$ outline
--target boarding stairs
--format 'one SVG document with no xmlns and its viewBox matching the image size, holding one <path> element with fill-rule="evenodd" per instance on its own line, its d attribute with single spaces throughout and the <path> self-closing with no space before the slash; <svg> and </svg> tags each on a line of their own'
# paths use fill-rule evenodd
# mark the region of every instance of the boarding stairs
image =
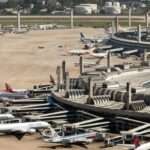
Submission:
<svg viewBox="0 0 150 150">
<path fill-rule="evenodd" d="M 124 103 L 123 102 L 119 102 L 110 100 L 111 96 L 110 98 L 110 95 L 101 95 L 97 96 L 93 96 L 90 100 L 90 103 L 98 107 L 106 108 L 113 109 L 123 109 L 124 107 Z"/>
</svg>

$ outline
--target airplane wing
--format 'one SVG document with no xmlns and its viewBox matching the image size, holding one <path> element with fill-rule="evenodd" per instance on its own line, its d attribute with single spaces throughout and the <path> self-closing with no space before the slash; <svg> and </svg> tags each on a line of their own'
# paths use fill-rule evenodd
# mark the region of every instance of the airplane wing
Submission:
<svg viewBox="0 0 150 150">
<path fill-rule="evenodd" d="M 82 138 L 78 138 L 77 141 L 77 142 L 84 143 L 90 143 L 94 140 L 93 139 L 89 139 L 85 137 L 80 137 Z"/>
<path fill-rule="evenodd" d="M 89 139 L 85 137 L 81 137 L 79 138 L 78 136 L 77 138 L 73 138 L 67 139 L 62 140 L 62 144 L 65 145 L 76 143 L 88 143 L 92 142 L 92 139 Z"/>
</svg>

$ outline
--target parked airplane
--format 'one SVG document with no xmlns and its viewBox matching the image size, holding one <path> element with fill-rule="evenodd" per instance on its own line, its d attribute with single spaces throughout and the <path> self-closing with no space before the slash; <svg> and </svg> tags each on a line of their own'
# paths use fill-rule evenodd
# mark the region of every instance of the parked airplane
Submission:
<svg viewBox="0 0 150 150">
<path fill-rule="evenodd" d="M 96 48 L 94 47 L 87 50 L 83 49 L 77 49 L 71 50 L 68 52 L 72 55 L 80 55 L 78 56 L 88 54 Z"/>
<path fill-rule="evenodd" d="M 92 51 L 90 53 L 91 56 L 98 58 L 106 58 L 108 54 L 108 51 L 101 50 L 100 52 L 96 52 Z"/>
<path fill-rule="evenodd" d="M 13 89 L 8 85 L 10 84 L 5 83 L 5 90 L 0 91 L 0 99 L 7 98 L 19 99 L 22 98 L 28 98 L 28 94 L 29 94 L 28 90 L 23 90 L 25 89 L 21 90 L 23 89 Z"/>
<path fill-rule="evenodd" d="M 97 134 L 97 132 L 91 130 L 87 130 L 79 128 L 66 128 L 66 130 L 61 130 L 61 132 L 57 132 L 52 128 L 50 128 L 51 132 L 51 135 L 47 137 L 45 137 L 44 141 L 54 143 L 60 143 L 64 145 L 65 146 L 67 146 L 71 144 L 82 143 L 90 143 L 98 137 Z"/>
<path fill-rule="evenodd" d="M 25 134 L 29 133 L 30 134 L 34 133 L 38 130 L 41 129 L 45 129 L 50 127 L 50 126 L 47 122 L 39 121 L 37 122 L 31 122 L 19 123 L 15 123 L 1 124 L 0 127 L 0 133 L 4 133 L 8 134 L 6 133 L 12 134 L 16 136 L 18 140 L 21 140 Z"/>
<path fill-rule="evenodd" d="M 150 150 L 150 141 L 149 143 L 143 144 L 134 150 Z"/>
<path fill-rule="evenodd" d="M 75 50 L 71 50 L 68 52 L 72 55 L 80 55 L 78 56 L 83 55 L 90 53 L 89 52 L 89 50 L 79 49 L 73 49 Z"/>
<path fill-rule="evenodd" d="M 102 42 L 106 39 L 108 38 L 86 38 L 84 34 L 81 32 L 80 35 L 80 41 L 86 44 L 89 43 L 101 43 Z"/>
</svg>

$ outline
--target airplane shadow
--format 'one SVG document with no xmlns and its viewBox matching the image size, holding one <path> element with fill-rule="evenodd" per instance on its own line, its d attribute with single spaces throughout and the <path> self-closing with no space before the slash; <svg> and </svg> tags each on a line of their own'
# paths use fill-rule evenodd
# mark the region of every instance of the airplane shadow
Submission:
<svg viewBox="0 0 150 150">
<path fill-rule="evenodd" d="M 60 54 L 60 56 L 70 56 L 67 54 Z"/>
<path fill-rule="evenodd" d="M 86 144 L 80 143 L 77 143 L 73 145 L 76 145 L 85 149 L 88 149 L 88 146 Z"/>
<path fill-rule="evenodd" d="M 98 148 L 103 149 L 108 148 L 105 146 L 101 146 Z"/>
<path fill-rule="evenodd" d="M 45 148 L 46 149 L 50 148 L 51 149 L 64 148 L 66 146 L 62 145 L 56 145 L 52 146 L 40 146 L 40 148 Z M 72 148 L 72 146 L 67 147 L 69 146 L 66 147 L 68 148 Z"/>
<path fill-rule="evenodd" d="M 45 149 L 43 148 L 47 149 L 50 148 L 51 149 L 64 148 L 72 148 L 73 146 L 73 145 L 81 147 L 85 149 L 89 149 L 88 148 L 85 144 L 79 143 L 75 143 L 77 144 L 66 145 L 68 146 L 60 145 L 46 146 L 42 146 L 38 147 L 41 148 Z"/>
</svg>

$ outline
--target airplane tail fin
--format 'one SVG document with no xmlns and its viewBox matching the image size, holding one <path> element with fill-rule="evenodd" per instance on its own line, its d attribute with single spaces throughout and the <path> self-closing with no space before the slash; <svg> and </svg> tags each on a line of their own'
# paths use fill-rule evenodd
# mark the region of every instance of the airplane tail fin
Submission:
<svg viewBox="0 0 150 150">
<path fill-rule="evenodd" d="M 83 41 L 84 41 L 85 37 L 85 36 L 81 31 L 80 36 L 80 40 Z"/>
<path fill-rule="evenodd" d="M 51 74 L 50 77 L 50 82 L 52 85 L 56 85 L 56 83 L 54 78 Z"/>
<path fill-rule="evenodd" d="M 13 92 L 13 90 L 9 84 L 7 83 L 5 83 L 5 90 L 8 92 Z"/>
</svg>

